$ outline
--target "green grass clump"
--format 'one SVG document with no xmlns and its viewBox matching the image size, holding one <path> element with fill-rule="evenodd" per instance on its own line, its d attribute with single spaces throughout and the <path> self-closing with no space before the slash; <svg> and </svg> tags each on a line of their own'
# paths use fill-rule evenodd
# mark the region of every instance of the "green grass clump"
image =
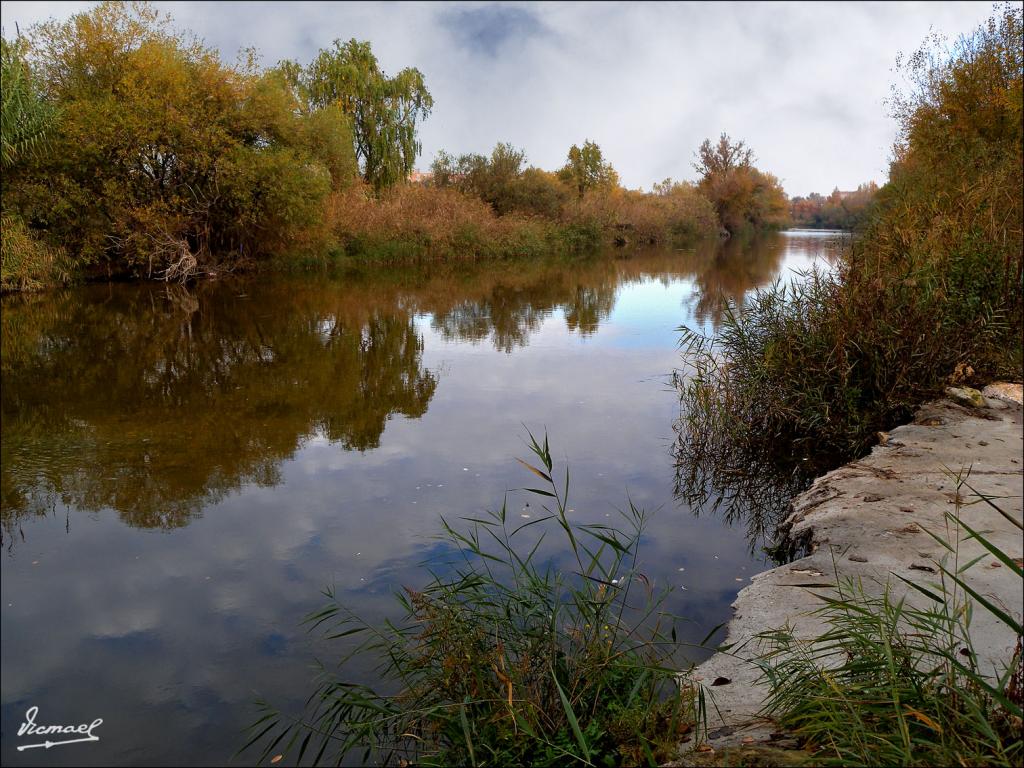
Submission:
<svg viewBox="0 0 1024 768">
<path fill-rule="evenodd" d="M 33 291 L 68 282 L 70 278 L 70 265 L 63 249 L 50 247 L 33 235 L 20 218 L 5 213 L 0 219 L 0 292 Z"/>
<path fill-rule="evenodd" d="M 702 688 L 681 687 L 670 661 L 675 646 L 675 628 L 664 629 L 665 616 L 649 580 L 637 568 L 637 553 L 646 515 L 630 504 L 621 528 L 573 523 L 566 509 L 570 475 L 555 483 L 547 438 L 540 444 L 530 436 L 531 446 L 541 466 L 523 465 L 543 482 L 540 488 L 526 489 L 543 499 L 543 513 L 531 520 L 510 520 L 505 509 L 465 521 L 469 528 L 460 531 L 445 522 L 443 539 L 455 547 L 456 559 L 421 590 L 406 589 L 399 596 L 403 620 L 373 627 L 336 601 L 308 618 L 311 628 L 324 628 L 329 637 L 359 642 L 344 659 L 370 658 L 380 685 L 354 684 L 324 670 L 305 714 L 291 717 L 268 706 L 253 726 L 249 744 L 261 747 L 263 758 L 282 754 L 301 762 L 357 760 L 404 765 L 465 765 L 608 766 L 658 764 L 672 757 L 680 734 L 695 726 L 704 710 Z M 549 533 L 562 538 L 571 556 L 571 571 L 561 571 L 537 554 Z"/>
<path fill-rule="evenodd" d="M 896 599 L 888 584 L 880 595 L 868 593 L 862 583 L 844 579 L 833 596 L 821 595 L 824 604 L 819 613 L 829 628 L 810 641 L 801 641 L 788 629 L 760 634 L 764 654 L 758 659 L 771 690 L 764 714 L 798 737 L 811 753 L 810 764 L 853 766 L 1017 766 L 1024 758 L 1022 737 L 1021 622 L 971 587 L 964 573 L 984 558 L 960 563 L 959 542 L 974 538 L 1002 565 L 1021 578 L 1023 569 L 1014 560 L 951 512 L 952 543 L 932 534 L 948 553 L 936 566 L 939 583 L 924 585 L 902 580 L 927 601 L 919 608 L 905 597 Z M 972 642 L 971 620 L 974 604 L 989 612 L 1018 637 L 1014 658 L 993 676 L 981 668 Z M 1022 526 L 985 497 L 981 499 L 1017 526 Z"/>
</svg>

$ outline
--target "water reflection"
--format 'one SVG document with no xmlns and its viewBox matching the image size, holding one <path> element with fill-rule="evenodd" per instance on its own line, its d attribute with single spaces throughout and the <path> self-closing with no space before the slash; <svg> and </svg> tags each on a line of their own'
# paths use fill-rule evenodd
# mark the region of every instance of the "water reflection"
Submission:
<svg viewBox="0 0 1024 768">
<path fill-rule="evenodd" d="M 279 482 L 278 465 L 311 435 L 320 434 L 350 450 L 375 449 L 387 420 L 397 413 L 412 418 L 422 416 L 437 386 L 437 375 L 422 366 L 423 341 L 407 311 L 357 308 L 319 287 L 255 284 L 200 286 L 197 291 L 116 286 L 61 293 L 5 308 L 3 333 L 2 444 L 2 495 L 6 536 L 14 519 L 51 510 L 56 500 L 79 510 L 115 509 L 130 526 L 172 528 L 186 524 L 204 508 L 244 484 L 273 485 Z"/>
<path fill-rule="evenodd" d="M 704 255 L 694 264 L 695 300 L 693 313 L 697 321 L 717 328 L 721 321 L 723 312 L 728 305 L 742 303 L 747 292 L 752 288 L 766 284 L 777 274 L 786 250 L 784 242 L 774 236 L 748 241 L 739 238 L 727 241 Z"/>
<path fill-rule="evenodd" d="M 788 514 L 791 498 L 807 489 L 828 463 L 827 457 L 774 457 L 769 461 L 747 455 L 727 440 L 690 440 L 681 435 L 674 449 L 676 461 L 675 494 L 681 505 L 700 515 L 716 515 L 729 525 L 743 525 L 751 552 L 767 551 L 775 560 L 785 559 L 786 553 L 777 550 L 776 534 Z M 799 279 L 799 274 L 812 269 L 831 269 L 837 264 L 850 240 L 849 233 L 826 230 L 793 230 L 750 244 L 737 241 L 728 243 L 713 256 L 714 268 L 696 278 L 701 288 L 693 310 L 694 318 L 717 329 L 727 306 L 742 306 L 749 297 L 750 287 L 760 287 L 775 279 Z M 790 276 L 780 274 L 779 266 L 784 258 L 792 262 L 795 255 L 803 264 L 793 262 Z"/>
<path fill-rule="evenodd" d="M 752 288 L 764 286 L 780 275 L 780 269 L 784 261 L 790 262 L 793 270 L 809 269 L 815 262 L 820 267 L 829 268 L 835 264 L 849 238 L 847 233 L 824 230 L 793 230 L 782 233 L 751 238 L 738 238 L 729 240 L 713 248 L 706 247 L 695 252 L 692 265 L 695 288 L 692 311 L 696 320 L 715 329 L 720 325 L 725 308 L 729 305 L 742 305 Z"/>
<path fill-rule="evenodd" d="M 814 468 L 804 465 L 781 468 L 765 463 L 752 463 L 745 457 L 717 455 L 711 456 L 694 453 L 678 443 L 676 448 L 677 468 L 675 494 L 681 506 L 689 509 L 696 515 L 715 516 L 732 526 L 742 526 L 750 553 L 766 552 L 776 563 L 788 559 L 777 540 L 779 530 L 789 513 L 791 499 L 808 488 L 816 475 Z"/>
<path fill-rule="evenodd" d="M 53 764 L 223 764 L 237 748 L 257 695 L 297 712 L 308 693 L 312 658 L 336 658 L 337 648 L 319 646 L 299 625 L 302 615 L 319 607 L 327 584 L 369 620 L 392 614 L 392 591 L 423 581 L 422 561 L 437 562 L 438 516 L 473 516 L 501 505 L 504 490 L 523 486 L 523 425 L 551 435 L 557 462 L 571 464 L 575 521 L 610 523 L 627 498 L 653 514 L 650 535 L 640 546 L 647 577 L 677 590 L 666 609 L 689 618 L 678 639 L 697 642 L 725 618 L 740 583 L 763 566 L 739 532 L 713 516 L 694 517 L 673 502 L 672 424 L 679 404 L 665 377 L 678 363 L 676 326 L 691 322 L 694 303 L 730 280 L 717 272 L 741 268 L 712 249 L 614 255 L 584 260 L 499 263 L 290 278 L 266 275 L 170 290 L 151 286 L 97 286 L 2 302 L 1 475 L 5 546 L 0 605 L 3 625 L 0 763 L 28 763 L 12 738 L 28 706 L 39 705 L 50 723 L 105 719 L 101 743 L 46 755 Z M 779 270 L 810 263 L 804 252 L 770 243 Z M 508 494 L 512 515 L 532 514 L 522 493 Z"/>
<path fill-rule="evenodd" d="M 430 326 L 448 341 L 486 342 L 507 354 L 527 345 L 544 319 L 560 311 L 570 332 L 589 337 L 611 315 L 621 286 L 657 276 L 664 281 L 692 279 L 696 319 L 717 324 L 725 303 L 772 279 L 788 249 L 777 237 L 751 243 L 706 244 L 697 249 L 565 262 L 541 262 L 462 269 L 424 269 L 414 274 L 350 275 L 346 281 L 258 279 L 202 284 L 195 287 L 102 286 L 5 301 L 3 310 L 2 481 L 4 537 L 10 538 L 20 517 L 54 511 L 57 502 L 78 510 L 116 509 L 128 525 L 169 529 L 185 525 L 207 506 L 246 484 L 269 486 L 279 482 L 278 466 L 311 436 L 320 435 L 348 450 L 374 450 L 389 419 L 396 415 L 417 418 L 425 414 L 441 374 L 423 367 L 423 335 L 417 330 L 416 315 L 430 315 Z"/>
</svg>

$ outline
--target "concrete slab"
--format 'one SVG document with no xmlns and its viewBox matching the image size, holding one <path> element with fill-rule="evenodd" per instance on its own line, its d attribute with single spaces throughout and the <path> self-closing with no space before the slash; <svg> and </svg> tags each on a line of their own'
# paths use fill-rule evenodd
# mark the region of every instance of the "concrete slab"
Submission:
<svg viewBox="0 0 1024 768">
<path fill-rule="evenodd" d="M 726 642 L 739 645 L 734 655 L 719 653 L 697 668 L 694 675 L 706 685 L 722 676 L 732 682 L 712 688 L 718 712 L 712 713 L 710 746 L 716 750 L 769 740 L 772 724 L 757 717 L 768 691 L 758 685 L 758 669 L 744 659 L 755 655 L 751 640 L 757 633 L 790 624 L 798 637 L 811 638 L 823 630 L 822 622 L 810 614 L 821 605 L 807 585 L 835 583 L 836 576 L 860 578 L 868 589 L 880 594 L 887 581 L 897 596 L 908 594 L 910 602 L 919 597 L 894 575 L 924 584 L 935 580 L 935 562 L 944 551 L 922 528 L 945 534 L 947 527 L 946 512 L 955 510 L 957 480 L 948 473 L 970 472 L 967 481 L 978 492 L 996 498 L 1000 507 L 1020 522 L 1024 489 L 1024 420 L 1019 400 L 1014 402 L 1007 388 L 986 389 L 986 408 L 965 407 L 945 398 L 923 406 L 910 424 L 892 430 L 869 455 L 818 478 L 809 490 L 794 499 L 786 525 L 790 542 L 808 555 L 755 576 L 734 602 Z M 1021 580 L 989 556 L 968 571 L 967 580 L 978 591 L 1020 619 L 1024 602 Z M 1022 557 L 1022 532 L 985 503 L 972 503 L 969 489 L 963 488 L 961 518 L 1016 559 Z M 979 606 L 974 613 L 973 633 L 982 670 L 994 670 L 1011 659 L 1017 638 Z M 985 551 L 972 540 L 961 545 L 961 564 Z M 681 764 L 705 763 L 705 753 L 684 758 Z"/>
</svg>

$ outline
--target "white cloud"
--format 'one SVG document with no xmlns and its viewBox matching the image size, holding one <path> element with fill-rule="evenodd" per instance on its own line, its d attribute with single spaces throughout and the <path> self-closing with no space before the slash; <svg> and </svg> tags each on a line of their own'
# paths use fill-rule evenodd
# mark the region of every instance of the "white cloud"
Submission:
<svg viewBox="0 0 1024 768">
<path fill-rule="evenodd" d="M 569 144 L 596 139 L 627 185 L 647 187 L 664 177 L 691 178 L 691 156 L 701 140 L 724 131 L 749 142 L 763 168 L 781 177 L 790 195 L 849 188 L 869 179 L 884 181 L 896 128 L 882 105 L 895 78 L 892 70 L 898 53 L 914 51 L 932 27 L 952 37 L 973 30 L 992 10 L 988 2 L 953 3 L 699 3 L 695 4 L 373 3 L 156 3 L 232 61 L 240 47 L 257 46 L 268 64 L 287 57 L 305 61 L 335 38 L 369 39 L 386 72 L 414 65 L 423 71 L 437 105 L 422 130 L 424 168 L 438 150 L 484 152 L 505 139 L 525 149 L 532 163 L 551 169 L 562 164 Z M 66 17 L 89 3 L 2 3 L 5 32 L 49 16 Z"/>
</svg>

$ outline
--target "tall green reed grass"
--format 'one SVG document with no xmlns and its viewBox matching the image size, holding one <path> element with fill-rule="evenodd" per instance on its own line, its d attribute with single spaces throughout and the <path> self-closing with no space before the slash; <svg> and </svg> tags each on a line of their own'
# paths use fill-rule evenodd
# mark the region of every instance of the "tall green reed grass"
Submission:
<svg viewBox="0 0 1024 768">
<path fill-rule="evenodd" d="M 330 604 L 307 618 L 309 628 L 351 645 L 339 667 L 358 661 L 373 664 L 379 686 L 353 683 L 324 666 L 304 714 L 286 714 L 265 703 L 244 749 L 257 748 L 263 759 L 280 754 L 300 763 L 355 761 L 405 765 L 487 765 L 586 766 L 656 765 L 673 756 L 681 734 L 699 727 L 706 709 L 703 688 L 680 685 L 672 657 L 677 647 L 673 618 L 660 609 L 666 593 L 657 591 L 638 565 L 638 550 L 647 516 L 630 502 L 618 527 L 573 522 L 568 509 L 569 471 L 556 481 L 547 436 L 541 443 L 530 434 L 530 447 L 540 466 L 520 462 L 541 484 L 526 491 L 542 499 L 543 515 L 527 520 L 509 517 L 506 503 L 497 512 L 444 524 L 442 539 L 457 555 L 450 569 L 439 570 L 422 590 L 407 589 L 397 595 L 403 618 L 374 627 L 347 608 L 329 590 Z M 555 537 L 570 556 L 570 570 L 560 570 L 541 554 L 549 537 Z"/>
<path fill-rule="evenodd" d="M 822 593 L 820 614 L 828 630 L 809 640 L 800 640 L 790 628 L 761 633 L 758 663 L 771 690 L 764 714 L 798 737 L 811 754 L 809 762 L 815 765 L 870 766 L 1019 766 L 1024 756 L 1022 733 L 1021 615 L 983 594 L 968 581 L 967 572 L 983 562 L 995 562 L 1022 579 L 1022 566 L 982 533 L 963 521 L 960 490 L 965 487 L 975 493 L 974 503 L 982 503 L 1021 529 L 1021 522 L 967 484 L 963 473 L 957 476 L 957 511 L 948 513 L 946 532 L 927 531 L 945 552 L 935 564 L 937 581 L 923 585 L 897 576 L 911 591 L 899 597 L 888 582 L 880 594 L 854 579 L 838 579 L 833 594 Z M 984 670 L 975 649 L 972 620 L 977 609 L 986 612 L 1017 639 L 1014 657 L 993 672 Z M 983 553 L 964 562 L 960 544 L 971 539 L 981 545 Z"/>
</svg>

